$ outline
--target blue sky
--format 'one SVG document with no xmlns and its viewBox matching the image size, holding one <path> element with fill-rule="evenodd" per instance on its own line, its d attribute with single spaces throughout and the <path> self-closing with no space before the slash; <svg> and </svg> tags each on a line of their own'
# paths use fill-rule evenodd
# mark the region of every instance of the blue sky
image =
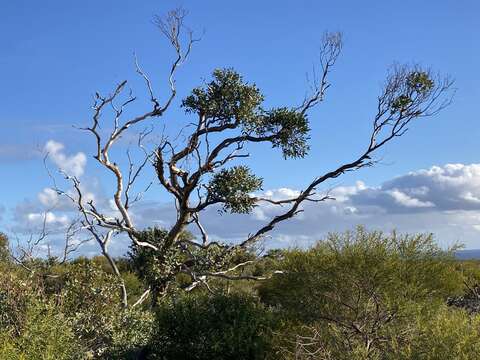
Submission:
<svg viewBox="0 0 480 360">
<path fill-rule="evenodd" d="M 133 55 L 135 51 L 144 70 L 150 74 L 159 92 L 167 90 L 165 75 L 173 55 L 168 45 L 151 22 L 152 17 L 180 5 L 189 10 L 188 25 L 203 38 L 195 47 L 189 60 L 178 74 L 179 100 L 218 67 L 233 67 L 263 90 L 268 106 L 295 106 L 302 100 L 306 89 L 305 74 L 316 63 L 321 35 L 326 30 L 344 32 L 344 50 L 331 77 L 332 86 L 325 102 L 310 114 L 312 126 L 312 150 L 308 158 L 300 161 L 284 161 L 279 153 L 261 148 L 251 165 L 264 179 L 265 189 L 300 189 L 313 177 L 355 156 L 365 147 L 381 83 L 389 66 L 394 62 L 423 64 L 455 78 L 457 91 L 453 105 L 434 118 L 422 119 L 402 138 L 380 153 L 384 164 L 337 179 L 331 186 L 346 188 L 360 181 L 380 193 L 373 196 L 385 210 L 389 226 L 408 231 L 433 231 L 445 244 L 459 239 L 476 248 L 478 208 L 469 206 L 438 206 L 418 216 L 415 211 L 397 211 L 381 202 L 383 189 L 395 200 L 395 191 L 409 192 L 398 184 L 393 189 L 386 186 L 397 177 L 404 180 L 408 173 L 439 166 L 455 182 L 458 176 L 467 183 L 454 194 L 467 199 L 466 187 L 476 199 L 477 168 L 472 165 L 480 162 L 478 147 L 480 125 L 477 106 L 480 95 L 480 65 L 479 21 L 480 5 L 478 1 L 308 1 L 127 1 L 18 1 L 0 3 L 0 80 L 0 122 L 5 130 L 0 133 L 0 166 L 2 170 L 0 207 L 4 209 L 1 227 L 8 230 L 21 204 L 33 202 L 50 181 L 36 152 L 50 140 L 64 144 L 66 157 L 85 152 L 88 159 L 86 170 L 90 183 L 102 183 L 102 176 L 93 165 L 91 139 L 71 126 L 88 124 L 94 91 L 108 92 L 119 81 L 128 79 L 136 95 L 145 95 L 143 86 L 134 72 Z M 337 221 L 337 228 L 363 222 L 372 226 L 379 225 L 371 217 Z M 184 116 L 181 110 L 174 109 L 162 120 L 169 124 Z M 355 196 L 350 194 L 348 207 L 360 208 L 358 191 L 365 193 L 361 185 Z M 307 223 L 304 234 L 296 230 L 278 236 L 310 238 Z M 437 178 L 437 196 L 450 196 L 441 182 L 444 177 Z M 311 230 L 315 237 L 331 227 L 316 228 Z M 464 164 L 462 169 L 445 168 L 445 164 Z M 412 178 L 431 179 L 423 173 Z M 149 195 L 149 201 L 158 200 L 154 192 Z M 442 202 L 438 199 L 423 200 L 437 204 Z M 446 229 L 444 224 L 450 222 L 456 226 Z M 416 223 L 421 216 L 425 217 L 421 224 Z M 465 225 L 464 218 L 472 219 Z"/>
</svg>

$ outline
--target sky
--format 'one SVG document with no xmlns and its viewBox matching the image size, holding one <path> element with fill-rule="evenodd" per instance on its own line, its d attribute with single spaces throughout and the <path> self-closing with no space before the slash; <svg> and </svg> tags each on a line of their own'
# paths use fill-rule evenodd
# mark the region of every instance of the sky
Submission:
<svg viewBox="0 0 480 360">
<path fill-rule="evenodd" d="M 167 126 L 175 131 L 186 116 L 178 105 L 193 87 L 200 85 L 215 68 L 232 67 L 263 91 L 266 106 L 296 106 L 301 102 L 307 89 L 306 74 L 317 64 L 321 36 L 326 31 L 342 31 L 345 46 L 330 79 L 332 85 L 324 102 L 309 114 L 312 130 L 310 155 L 302 160 L 284 160 L 278 152 L 267 147 L 258 147 L 248 165 L 264 179 L 264 192 L 273 198 L 296 193 L 317 176 L 358 155 L 366 146 L 380 88 L 389 67 L 396 63 L 418 63 L 453 77 L 457 91 L 452 105 L 436 116 L 415 122 L 407 134 L 390 144 L 376 156 L 383 161 L 375 167 L 348 174 L 324 185 L 336 195 L 337 200 L 319 204 L 308 204 L 301 216 L 282 225 L 271 235 L 270 246 L 307 246 L 330 231 L 343 231 L 361 223 L 374 230 L 433 233 L 443 247 L 460 241 L 468 248 L 480 248 L 480 170 L 478 104 L 480 79 L 479 2 L 474 0 L 456 1 L 293 1 L 110 1 L 0 1 L 0 123 L 3 129 L 0 133 L 0 230 L 10 233 L 25 234 L 36 229 L 41 214 L 49 209 L 48 222 L 53 230 L 62 228 L 74 215 L 51 193 L 52 182 L 43 164 L 42 153 L 50 152 L 49 168 L 60 167 L 80 177 L 91 196 L 108 207 L 110 179 L 94 164 L 92 138 L 77 128 L 90 124 L 93 93 L 107 93 L 124 79 L 141 101 L 132 108 L 132 112 L 145 110 L 146 91 L 134 68 L 134 52 L 159 94 L 167 95 L 167 72 L 174 54 L 152 22 L 153 17 L 180 6 L 190 11 L 185 23 L 201 38 L 177 75 L 178 99 L 169 113 L 155 124 L 157 130 Z M 263 224 L 276 210 L 264 205 L 247 216 L 219 218 L 217 211 L 207 212 L 204 217 L 213 238 L 237 242 Z M 155 185 L 134 211 L 138 226 L 158 225 L 169 226 L 174 216 L 170 200 Z M 124 151 L 132 141 L 133 136 L 122 141 L 116 154 L 120 163 Z M 153 179 L 153 170 L 149 168 L 142 180 L 144 184 Z M 126 246 L 119 240 L 115 250 L 120 255 Z M 93 253 L 99 250 L 91 243 L 84 251 Z"/>
</svg>

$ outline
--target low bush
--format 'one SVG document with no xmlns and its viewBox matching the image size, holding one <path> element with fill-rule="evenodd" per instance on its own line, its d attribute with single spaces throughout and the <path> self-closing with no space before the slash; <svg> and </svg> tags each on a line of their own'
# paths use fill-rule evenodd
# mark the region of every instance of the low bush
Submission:
<svg viewBox="0 0 480 360">
<path fill-rule="evenodd" d="M 238 295 L 198 295 L 196 296 L 183 296 L 177 299 L 162 304 L 157 311 L 154 335 L 148 349 L 148 359 L 181 359 L 206 360 L 227 359 L 231 360 L 250 359 L 265 359 L 271 350 L 270 346 L 271 330 L 274 323 L 272 314 L 250 297 Z"/>
<path fill-rule="evenodd" d="M 463 289 L 463 275 L 454 269 L 456 264 L 452 252 L 440 249 L 430 235 L 400 236 L 394 233 L 389 235 L 379 232 L 369 232 L 360 227 L 357 231 L 340 234 L 332 234 L 309 250 L 293 250 L 285 252 L 282 260 L 277 265 L 284 272 L 259 286 L 258 290 L 263 303 L 277 309 L 284 317 L 284 325 L 278 336 L 276 347 L 279 353 L 297 358 L 299 349 L 307 354 L 313 351 L 311 347 L 318 346 L 324 357 L 333 356 L 333 359 L 364 359 L 377 358 L 393 352 L 394 344 L 409 346 L 411 339 L 405 335 L 412 331 L 411 324 L 426 311 L 431 312 L 443 305 L 450 294 L 460 293 Z M 309 349 L 303 348 L 306 343 L 312 343 Z"/>
</svg>

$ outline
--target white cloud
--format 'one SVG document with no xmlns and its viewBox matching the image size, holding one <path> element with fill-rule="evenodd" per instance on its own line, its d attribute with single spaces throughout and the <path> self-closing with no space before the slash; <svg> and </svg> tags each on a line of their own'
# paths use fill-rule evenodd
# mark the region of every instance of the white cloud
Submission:
<svg viewBox="0 0 480 360">
<path fill-rule="evenodd" d="M 262 196 L 272 200 L 279 200 L 293 198 L 301 193 L 297 190 L 295 190 L 287 188 L 278 188 L 280 189 L 267 190 Z"/>
<path fill-rule="evenodd" d="M 384 183 L 378 188 L 367 188 L 351 196 L 353 202 L 357 204 L 381 206 L 389 212 L 420 211 L 430 211 L 434 209 L 438 211 L 455 210 L 480 210 L 480 164 L 447 164 L 443 166 L 434 166 L 429 169 L 418 170 L 395 178 Z"/>
<path fill-rule="evenodd" d="M 78 152 L 77 154 L 69 156 L 64 153 L 65 146 L 61 143 L 57 142 L 53 140 L 49 140 L 46 144 L 44 148 L 45 152 L 48 153 L 49 157 L 53 162 L 57 166 L 68 174 L 73 176 L 80 177 L 84 172 L 87 161 L 86 155 L 82 152 Z"/>
<path fill-rule="evenodd" d="M 434 233 L 441 244 L 450 245 L 455 242 L 460 242 L 471 248 L 480 248 L 480 164 L 446 164 L 412 172 L 385 182 L 377 187 L 371 187 L 360 181 L 351 186 L 337 186 L 328 193 L 337 200 L 318 203 L 305 203 L 301 215 L 279 224 L 271 234 L 270 242 L 272 246 L 283 246 L 290 241 L 290 244 L 313 242 L 321 238 L 329 231 L 343 231 L 359 224 L 372 228 L 387 231 L 394 229 L 404 232 L 423 232 Z M 215 211 L 206 212 L 203 216 L 205 224 L 217 238 L 230 239 L 240 239 L 255 231 L 274 216 L 287 209 L 266 203 L 255 208 L 252 214 L 246 216 L 226 215 L 220 217 Z M 263 195 L 276 200 L 292 197 L 299 192 L 295 190 L 285 188 L 266 191 Z"/>
<path fill-rule="evenodd" d="M 394 190 L 389 190 L 385 192 L 390 195 L 391 195 L 394 200 L 400 205 L 410 208 L 418 208 L 433 207 L 435 206 L 432 202 L 428 201 L 422 201 L 416 198 L 410 196 L 397 189 L 392 189 Z"/>
<path fill-rule="evenodd" d="M 69 220 L 68 216 L 64 214 L 62 215 L 58 215 L 50 211 L 43 213 L 30 213 L 26 215 L 26 219 L 33 225 L 39 225 L 44 222 L 48 225 L 59 225 L 64 226 L 68 224 Z"/>
<path fill-rule="evenodd" d="M 267 246 L 306 246 L 321 238 L 330 231 L 343 231 L 362 224 L 370 228 L 388 231 L 395 229 L 402 232 L 421 232 L 434 233 L 442 245 L 450 245 L 456 242 L 465 243 L 468 248 L 480 248 L 480 207 L 480 203 L 475 200 L 480 199 L 480 165 L 448 164 L 444 166 L 435 166 L 429 169 L 415 171 L 385 182 L 376 188 L 359 181 L 350 186 L 338 186 L 330 190 L 329 195 L 336 199 L 319 203 L 307 202 L 301 207 L 304 211 L 293 218 L 281 223 L 271 232 L 266 240 Z M 264 202 L 248 215 L 219 214 L 216 208 L 210 208 L 200 214 L 202 222 L 212 239 L 220 239 L 233 242 L 241 241 L 267 223 L 271 218 L 289 209 L 288 205 L 280 206 Z M 152 202 L 140 204 L 134 208 L 134 219 L 140 227 L 151 226 L 170 226 L 175 218 L 174 206 L 164 203 Z M 281 188 L 268 190 L 261 194 L 256 195 L 276 200 L 292 198 L 300 192 L 295 189 Z"/>
<path fill-rule="evenodd" d="M 267 246 L 306 246 L 321 238 L 330 231 L 344 231 L 362 223 L 372 229 L 417 233 L 421 232 L 434 233 L 441 245 L 450 245 L 456 242 L 462 242 L 469 248 L 480 248 L 480 164 L 447 164 L 413 172 L 394 178 L 374 187 L 358 181 L 353 185 L 333 187 L 328 194 L 336 199 L 318 203 L 306 202 L 300 207 L 304 211 L 293 218 L 278 224 L 265 241 Z M 211 239 L 232 242 L 239 242 L 262 227 L 273 217 L 289 209 L 289 205 L 280 206 L 264 202 L 250 214 L 231 215 L 227 214 L 220 215 L 216 207 L 209 208 L 200 214 L 200 218 Z M 169 227 L 175 222 L 175 207 L 170 203 L 148 200 L 136 204 L 131 208 L 132 218 L 140 229 L 152 226 Z M 52 189 L 44 189 L 38 196 L 37 204 L 25 202 L 17 207 L 17 220 L 38 222 L 43 209 L 58 201 L 58 195 Z M 75 214 L 72 207 L 57 206 L 46 219 L 52 227 L 63 224 Z M 299 190 L 286 188 L 268 190 L 258 195 L 276 200 L 289 199 L 299 194 Z M 95 199 L 97 205 L 110 216 L 119 216 L 110 202 L 97 188 Z M 120 237 L 112 243 L 112 251 L 119 256 L 128 249 L 128 241 Z M 195 228 L 191 227 L 192 231 L 199 233 Z"/>
<path fill-rule="evenodd" d="M 71 185 L 68 181 L 62 184 L 68 188 L 65 191 L 68 196 L 61 195 L 55 190 L 51 188 L 45 188 L 38 193 L 36 199 L 27 199 L 17 204 L 12 213 L 12 221 L 9 226 L 10 231 L 21 234 L 27 234 L 40 231 L 44 222 L 48 229 L 49 233 L 61 234 L 65 226 L 69 224 L 72 219 L 78 216 L 75 204 L 70 200 L 76 198 L 77 194 L 72 188 L 68 189 Z M 44 151 L 48 154 L 51 161 L 60 169 L 71 175 L 78 177 L 83 176 L 87 160 L 85 154 L 81 152 L 72 155 L 68 155 L 65 150 L 65 146 L 61 143 L 51 140 L 44 145 Z M 83 195 L 83 200 L 86 202 L 95 200 L 96 196 L 87 186 L 90 182 L 82 178 L 82 183 L 79 185 Z M 97 205 L 102 208 L 103 203 Z"/>
<path fill-rule="evenodd" d="M 37 195 L 38 199 L 42 205 L 43 205 L 48 208 L 50 208 L 56 206 L 59 202 L 60 197 L 56 191 L 50 188 L 45 188 Z"/>
<path fill-rule="evenodd" d="M 340 186 L 333 188 L 330 192 L 330 196 L 334 198 L 337 202 L 338 201 L 342 202 L 348 200 L 351 196 L 356 194 L 361 191 L 366 189 L 367 188 L 364 182 L 360 181 L 357 181 L 354 186 Z"/>
</svg>

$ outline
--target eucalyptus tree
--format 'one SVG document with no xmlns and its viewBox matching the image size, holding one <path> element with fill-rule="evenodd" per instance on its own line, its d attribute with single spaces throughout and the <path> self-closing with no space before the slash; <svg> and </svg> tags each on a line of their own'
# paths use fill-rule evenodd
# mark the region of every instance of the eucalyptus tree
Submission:
<svg viewBox="0 0 480 360">
<path fill-rule="evenodd" d="M 350 171 L 372 166 L 377 162 L 374 156 L 378 150 L 405 133 L 414 120 L 437 114 L 451 102 L 453 81 L 418 65 L 396 65 L 389 70 L 371 119 L 371 131 L 365 142 L 365 149 L 351 160 L 311 179 L 298 179 L 305 182 L 303 189 L 293 197 L 277 200 L 261 196 L 262 178 L 247 166 L 247 160 L 256 156 L 246 150 L 249 144 L 261 144 L 275 148 L 286 159 L 299 159 L 308 155 L 309 150 L 311 110 L 323 102 L 330 84 L 329 76 L 342 50 L 342 37 L 340 33 L 325 33 L 320 46 L 319 66 L 321 70 L 312 82 L 310 92 L 300 104 L 269 108 L 264 105 L 264 95 L 256 85 L 248 82 L 232 68 L 215 69 L 209 81 L 194 89 L 182 100 L 181 105 L 186 114 L 188 126 L 181 129 L 181 136 L 169 137 L 165 131 L 152 152 L 143 143 L 147 133 L 142 132 L 138 142 L 145 155 L 138 164 L 129 157 L 129 166 L 122 170 L 119 161 L 113 161 L 110 153 L 120 138 L 136 127 L 157 122 L 165 116 L 177 94 L 175 76 L 180 66 L 184 64 L 197 40 L 184 25 L 185 13 L 182 9 L 170 12 L 165 18 L 156 18 L 156 24 L 173 48 L 175 56 L 168 74 L 168 95 L 157 95 L 157 90 L 148 76 L 136 62 L 136 71 L 144 82 L 150 105 L 144 112 L 127 118 L 124 110 L 138 99 L 126 90 L 128 81 L 121 81 L 108 96 L 96 93 L 91 124 L 83 129 L 90 133 L 95 141 L 94 159 L 116 180 L 111 201 L 117 211 L 113 216 L 86 198 L 79 178 L 66 175 L 75 189 L 74 195 L 65 193 L 76 205 L 82 217 L 83 225 L 99 243 L 102 252 L 107 258 L 116 274 L 121 276 L 114 260 L 108 252 L 108 245 L 115 234 L 126 234 L 135 248 L 151 253 L 156 263 L 156 268 L 167 273 L 164 279 L 171 279 L 175 273 L 184 273 L 191 277 L 190 289 L 202 284 L 208 287 L 209 278 L 216 277 L 231 279 L 263 279 L 239 273 L 240 268 L 252 263 L 255 259 L 235 256 L 254 245 L 277 226 L 299 214 L 305 202 L 321 202 L 331 198 L 317 193 L 319 186 Z M 133 185 L 152 164 L 159 185 L 175 202 L 176 219 L 172 226 L 161 231 L 150 230 L 150 235 L 137 227 L 131 213 L 131 206 L 139 197 L 131 195 Z M 249 213 L 263 202 L 279 207 L 279 212 L 260 227 L 251 231 L 242 241 L 232 244 L 209 240 L 208 231 L 201 221 L 206 209 L 216 207 L 222 212 L 237 214 Z M 181 235 L 192 226 L 198 227 L 199 239 Z M 164 127 L 177 128 L 179 123 L 163 122 Z M 127 306 L 127 292 L 122 286 L 124 306 Z M 226 258 L 243 260 L 225 262 Z M 110 124 L 105 118 L 111 114 Z"/>
</svg>

